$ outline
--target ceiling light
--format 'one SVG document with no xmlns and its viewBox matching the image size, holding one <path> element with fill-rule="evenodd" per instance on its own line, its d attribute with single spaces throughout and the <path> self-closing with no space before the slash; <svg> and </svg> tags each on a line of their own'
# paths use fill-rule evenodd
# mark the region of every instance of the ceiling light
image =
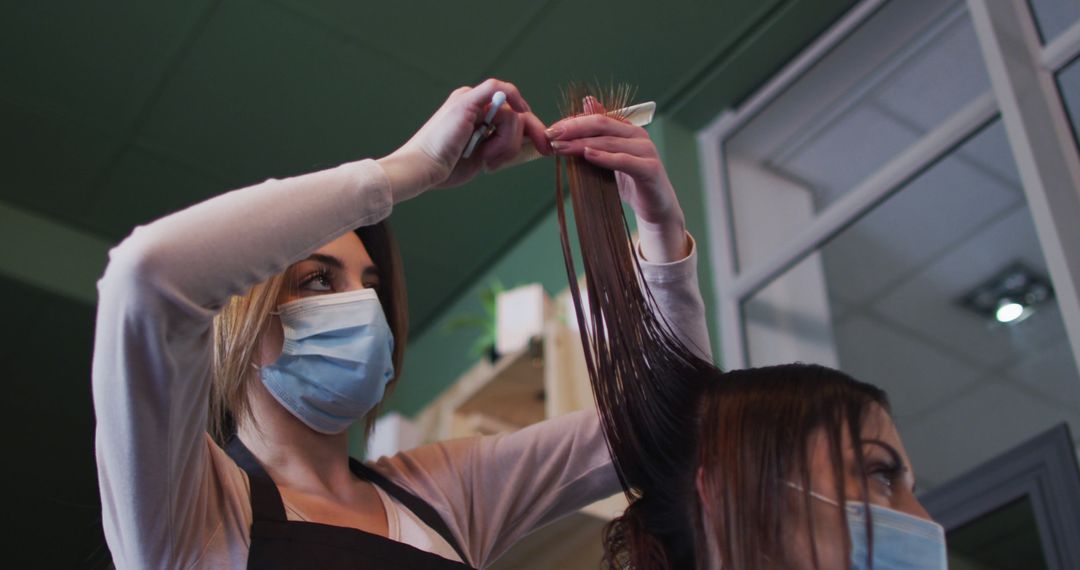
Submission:
<svg viewBox="0 0 1080 570">
<path fill-rule="evenodd" d="M 1024 264 L 1018 262 L 1012 264 L 978 285 L 959 300 L 960 305 L 994 323 L 1009 325 L 1014 325 L 1026 319 L 1034 313 L 1040 305 L 1053 298 L 1053 290 L 1047 278 L 1037 273 Z"/>
<path fill-rule="evenodd" d="M 1009 323 L 1017 320 L 1023 315 L 1025 308 L 1023 304 L 1009 301 L 1005 301 L 1000 305 L 995 314 L 995 317 L 998 322 L 1005 323 Z"/>
</svg>

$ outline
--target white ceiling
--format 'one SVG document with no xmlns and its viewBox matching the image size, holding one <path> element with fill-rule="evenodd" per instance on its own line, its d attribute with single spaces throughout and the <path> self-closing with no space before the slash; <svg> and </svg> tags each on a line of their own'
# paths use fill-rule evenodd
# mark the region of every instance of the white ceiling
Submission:
<svg viewBox="0 0 1080 570">
<path fill-rule="evenodd" d="M 1041 35 L 1047 43 L 1052 42 L 1073 23 L 1080 19 L 1080 3 L 1075 0 L 1029 0 Z"/>
<path fill-rule="evenodd" d="M 901 191 L 825 245 L 822 254 L 837 354 L 843 370 L 885 388 L 892 397 L 896 419 L 924 489 L 948 480 L 1056 423 L 1069 420 L 1075 433 L 1080 433 L 1080 381 L 1056 303 L 1048 303 L 1030 318 L 1014 326 L 994 325 L 960 307 L 957 299 L 1016 260 L 1046 275 L 1046 267 L 1002 126 L 996 121 L 905 186 Z M 768 108 L 735 137 L 727 150 L 809 188 L 819 212 L 990 87 L 970 20 L 959 5 L 931 21 L 882 11 L 867 26 L 904 21 L 930 32 L 921 37 L 890 31 L 895 47 L 887 58 L 872 45 L 886 34 L 855 35 L 814 69 L 832 76 L 805 78 L 787 91 L 775 117 Z M 1080 96 L 1080 69 L 1060 79 Z M 801 98 L 814 111 L 794 114 L 790 102 Z M 842 93 L 827 93 L 829 84 L 846 85 Z M 846 66 L 830 65 L 828 58 L 846 58 Z M 734 188 L 732 200 L 754 189 Z M 738 224 L 768 222 L 738 219 Z M 870 63 L 851 63 L 861 56 Z"/>
</svg>

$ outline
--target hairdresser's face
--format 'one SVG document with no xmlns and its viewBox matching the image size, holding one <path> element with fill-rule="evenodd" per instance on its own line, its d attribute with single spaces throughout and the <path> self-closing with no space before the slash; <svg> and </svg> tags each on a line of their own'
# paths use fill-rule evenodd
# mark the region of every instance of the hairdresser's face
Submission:
<svg viewBox="0 0 1080 570">
<path fill-rule="evenodd" d="M 810 438 L 809 451 L 812 490 L 818 494 L 835 500 L 842 506 L 846 500 L 862 501 L 861 480 L 867 480 L 868 502 L 926 519 L 931 518 L 915 496 L 915 476 L 908 457 L 893 421 L 880 406 L 873 405 L 869 412 L 858 442 L 851 441 L 846 429 L 843 434 L 843 448 L 845 491 L 844 497 L 836 497 L 836 478 L 832 465 L 827 439 L 822 431 L 815 432 Z M 841 518 L 841 508 L 818 499 L 812 499 L 810 516 L 813 522 L 814 534 L 822 569 L 846 569 L 850 554 L 843 546 L 848 531 Z M 788 568 L 814 568 L 809 533 L 803 513 L 803 494 L 793 487 L 789 492 L 788 508 L 791 512 L 789 531 L 793 535 L 785 542 L 791 546 Z M 855 445 L 860 447 L 865 457 L 861 472 L 855 461 Z"/>
<path fill-rule="evenodd" d="M 350 231 L 315 251 L 306 259 L 292 265 L 287 273 L 287 278 L 278 300 L 279 304 L 313 296 L 377 287 L 379 283 L 379 273 L 365 247 L 357 235 Z M 259 363 L 264 366 L 273 363 L 281 354 L 283 339 L 283 329 L 277 316 L 273 316 L 260 339 L 259 352 Z"/>
</svg>

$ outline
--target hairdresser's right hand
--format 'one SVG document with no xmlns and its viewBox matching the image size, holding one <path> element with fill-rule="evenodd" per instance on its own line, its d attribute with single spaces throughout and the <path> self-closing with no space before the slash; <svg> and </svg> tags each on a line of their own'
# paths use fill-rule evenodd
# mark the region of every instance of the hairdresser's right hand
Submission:
<svg viewBox="0 0 1080 570">
<path fill-rule="evenodd" d="M 396 201 L 414 196 L 432 187 L 450 187 L 463 184 L 482 170 L 494 170 L 517 156 L 524 136 L 528 137 L 543 154 L 551 154 L 543 123 L 535 116 L 517 88 L 513 84 L 495 79 L 489 79 L 474 87 L 462 87 L 452 92 L 445 102 L 408 142 L 395 152 L 379 161 L 390 178 Z M 469 159 L 462 159 L 461 156 L 473 132 L 483 120 L 493 95 L 497 90 L 506 93 L 506 102 L 494 117 L 495 133 L 480 144 Z"/>
</svg>

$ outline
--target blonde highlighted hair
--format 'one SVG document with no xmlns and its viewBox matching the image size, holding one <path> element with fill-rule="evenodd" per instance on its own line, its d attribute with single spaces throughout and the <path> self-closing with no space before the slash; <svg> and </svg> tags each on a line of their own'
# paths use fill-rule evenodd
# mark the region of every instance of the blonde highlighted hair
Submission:
<svg viewBox="0 0 1080 570">
<path fill-rule="evenodd" d="M 213 323 L 213 358 L 208 431 L 220 445 L 224 445 L 240 424 L 255 420 L 251 413 L 249 396 L 250 382 L 258 378 L 257 354 L 261 335 L 278 303 L 282 292 L 293 276 L 290 269 L 251 287 L 245 294 L 233 297 L 215 317 Z M 385 221 L 375 225 L 360 228 L 355 231 L 381 275 L 376 291 L 394 338 L 393 360 L 395 375 L 386 389 L 386 396 L 391 393 L 402 370 L 404 351 L 407 342 L 408 320 L 407 301 L 404 274 L 400 256 L 393 234 Z M 371 410 L 365 419 L 365 434 L 369 433 L 380 411 L 381 403 Z"/>
</svg>

